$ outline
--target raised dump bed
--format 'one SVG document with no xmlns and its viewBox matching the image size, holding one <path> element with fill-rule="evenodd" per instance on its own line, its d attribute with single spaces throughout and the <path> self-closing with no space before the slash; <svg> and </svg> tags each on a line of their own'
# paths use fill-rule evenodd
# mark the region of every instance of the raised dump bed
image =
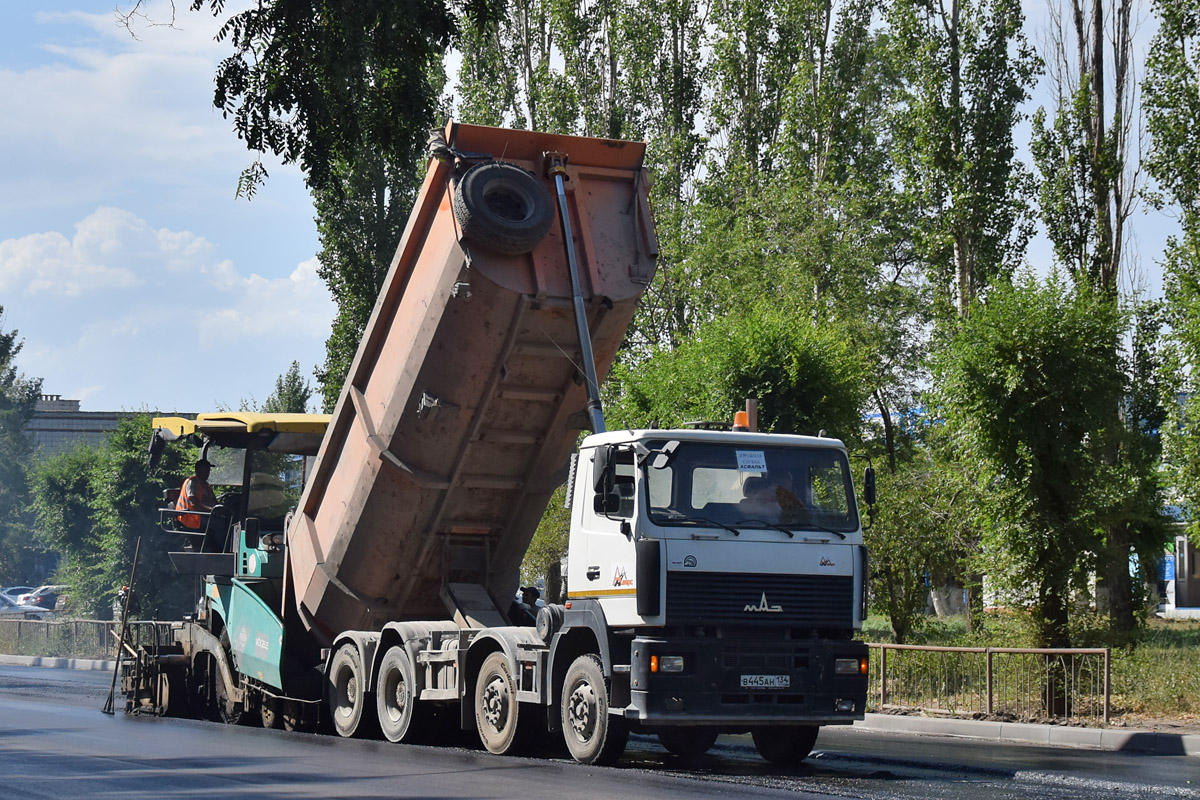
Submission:
<svg viewBox="0 0 1200 800">
<path fill-rule="evenodd" d="M 506 607 L 517 586 L 520 562 L 554 488 L 562 482 L 580 430 L 588 427 L 587 404 L 567 254 L 550 163 L 565 155 L 565 195 L 597 372 L 605 376 L 656 265 L 657 245 L 650 214 L 643 144 L 451 124 L 445 130 L 446 147 L 438 147 L 337 405 L 314 472 L 289 529 L 288 589 L 306 626 L 325 643 L 341 630 L 373 630 L 392 620 L 442 619 L 474 601 L 477 612 L 460 616 L 460 622 L 502 623 L 494 606 Z"/>
</svg>

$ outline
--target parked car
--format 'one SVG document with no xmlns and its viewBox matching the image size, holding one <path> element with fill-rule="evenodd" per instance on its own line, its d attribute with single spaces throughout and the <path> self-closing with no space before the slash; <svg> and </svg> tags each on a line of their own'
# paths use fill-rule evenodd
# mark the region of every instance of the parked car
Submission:
<svg viewBox="0 0 1200 800">
<path fill-rule="evenodd" d="M 29 593 L 17 597 L 17 603 L 26 605 L 35 606 L 48 610 L 54 610 L 59 596 L 65 592 L 69 587 L 65 585 L 44 585 Z"/>
<path fill-rule="evenodd" d="M 16 603 L 21 595 L 33 592 L 38 587 L 26 586 L 11 586 L 0 589 L 0 594 L 6 597 Z"/>
<path fill-rule="evenodd" d="M 0 594 L 0 619 L 21 619 L 44 620 L 53 619 L 54 615 L 53 611 L 36 606 L 22 605 L 11 600 L 6 596 Z"/>
</svg>

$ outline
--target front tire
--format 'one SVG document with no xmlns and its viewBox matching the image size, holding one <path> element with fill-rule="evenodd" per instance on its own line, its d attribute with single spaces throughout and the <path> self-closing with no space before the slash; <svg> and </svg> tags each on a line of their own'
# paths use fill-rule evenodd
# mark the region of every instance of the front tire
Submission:
<svg viewBox="0 0 1200 800">
<path fill-rule="evenodd" d="M 566 673 L 561 700 L 561 717 L 563 734 L 568 750 L 577 761 L 586 764 L 606 765 L 616 762 L 623 753 L 628 737 L 628 725 L 623 717 L 609 715 L 608 682 L 604 677 L 600 658 L 593 653 L 577 657 Z"/>
<path fill-rule="evenodd" d="M 760 755 L 769 762 L 786 766 L 796 765 L 810 754 L 816 742 L 819 725 L 756 728 L 752 732 L 753 742 Z"/>
<path fill-rule="evenodd" d="M 217 662 L 214 657 L 210 662 L 212 679 L 214 683 L 214 693 L 216 717 L 225 724 L 238 725 L 242 724 L 244 715 L 244 703 L 231 699 Z M 234 666 L 234 662 L 227 630 L 222 630 L 219 641 L 224 653 L 226 661 L 230 668 L 232 677 L 236 680 L 238 674 Z"/>
<path fill-rule="evenodd" d="M 366 678 L 365 668 L 358 648 L 351 644 L 344 644 L 338 650 L 331 661 L 326 686 L 326 696 L 335 730 L 343 738 L 365 737 L 370 731 L 371 714 L 366 712 L 367 707 Z"/>
</svg>

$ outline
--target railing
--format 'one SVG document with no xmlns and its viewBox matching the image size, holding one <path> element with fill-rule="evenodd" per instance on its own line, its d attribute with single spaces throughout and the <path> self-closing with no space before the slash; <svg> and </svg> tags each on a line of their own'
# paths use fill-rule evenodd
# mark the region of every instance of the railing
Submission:
<svg viewBox="0 0 1200 800">
<path fill-rule="evenodd" d="M 115 657 L 120 622 L 91 620 L 49 621 L 0 619 L 0 652 L 15 655 L 105 659 Z M 171 642 L 171 622 L 130 620 L 125 641 L 134 646 L 156 644 L 165 645 Z"/>
<path fill-rule="evenodd" d="M 868 708 L 877 711 L 923 711 L 927 713 L 977 717 L 985 715 L 1027 721 L 1081 721 L 1108 724 L 1110 711 L 1110 649 L 973 648 L 937 647 L 870 643 L 871 657 Z"/>
</svg>

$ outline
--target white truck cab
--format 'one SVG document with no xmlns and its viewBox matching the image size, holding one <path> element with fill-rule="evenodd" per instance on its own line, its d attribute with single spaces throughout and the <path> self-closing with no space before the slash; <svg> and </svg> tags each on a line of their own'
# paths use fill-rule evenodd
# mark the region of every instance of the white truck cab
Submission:
<svg viewBox="0 0 1200 800">
<path fill-rule="evenodd" d="M 709 430 L 625 430 L 588 436 L 581 446 L 571 490 L 572 518 L 567 575 L 567 628 L 575 610 L 601 618 L 610 634 L 614 680 L 629 669 L 629 694 L 625 717 L 645 725 L 696 725 L 724 731 L 773 725 L 804 726 L 851 722 L 864 714 L 867 647 L 852 639 L 865 617 L 866 550 L 846 448 L 840 441 L 821 437 Z M 629 641 L 628 667 L 621 663 L 625 642 Z"/>
</svg>

